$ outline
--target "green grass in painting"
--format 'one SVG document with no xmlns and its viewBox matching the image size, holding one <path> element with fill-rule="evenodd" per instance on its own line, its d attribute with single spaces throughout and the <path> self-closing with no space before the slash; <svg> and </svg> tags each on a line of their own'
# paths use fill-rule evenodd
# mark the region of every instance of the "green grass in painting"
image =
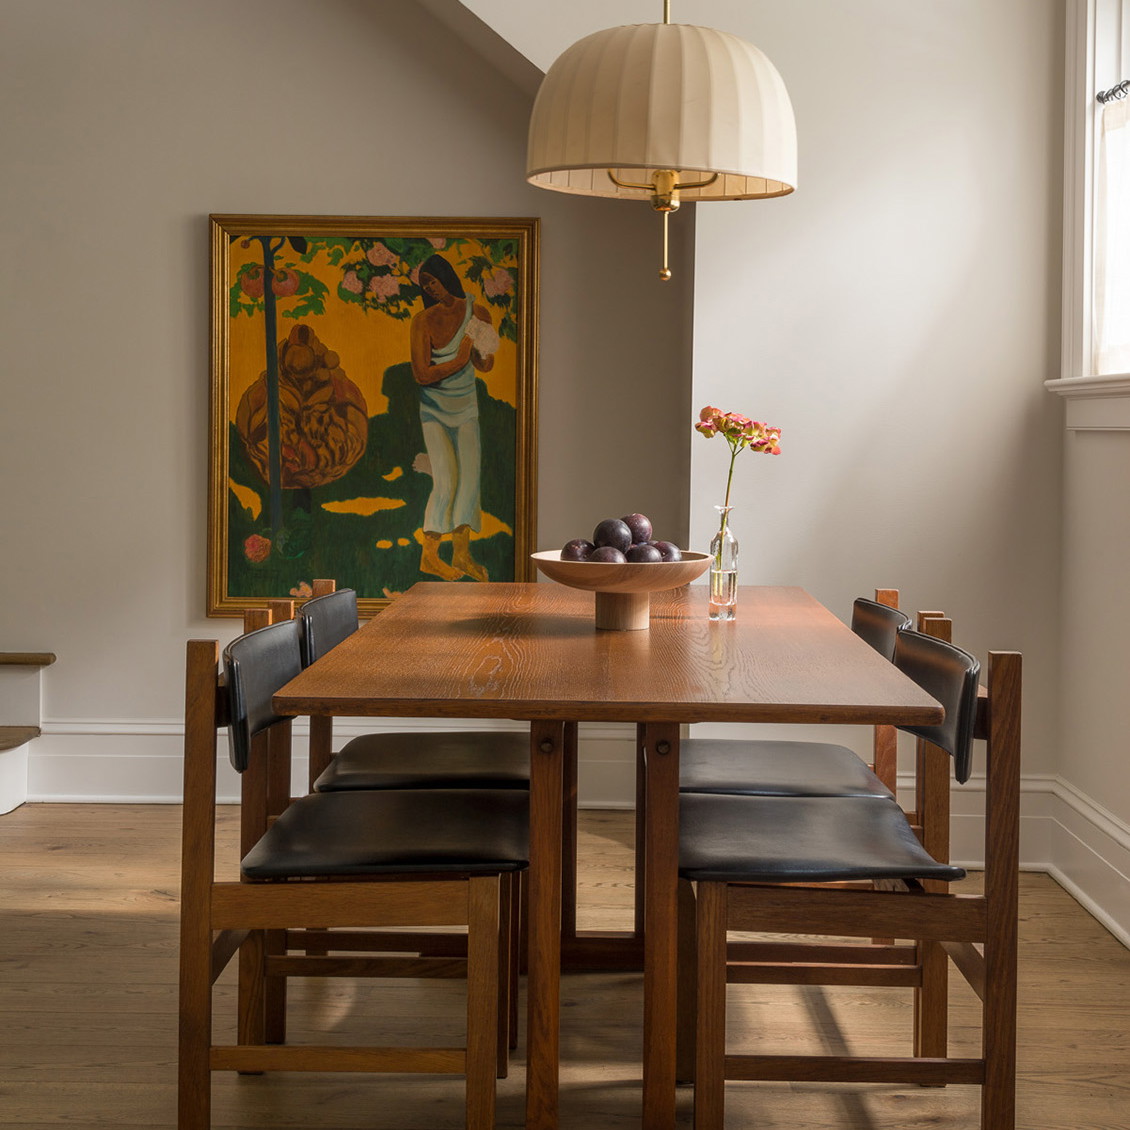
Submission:
<svg viewBox="0 0 1130 1130">
<path fill-rule="evenodd" d="M 319 488 L 284 491 L 283 529 L 272 540 L 272 551 L 264 562 L 250 562 L 244 551 L 245 539 L 254 534 L 272 538 L 264 482 L 248 459 L 234 425 L 229 430 L 229 475 L 232 481 L 256 491 L 264 500 L 264 509 L 256 518 L 228 491 L 228 594 L 234 598 L 279 597 L 316 578 L 333 578 L 340 587 L 353 587 L 361 598 L 382 599 L 388 592 L 401 592 L 420 580 L 436 580 L 419 572 L 420 547 L 413 534 L 420 527 L 431 484 L 431 476 L 412 470 L 413 459 L 424 450 L 415 386 L 408 363 L 387 369 L 383 389 L 390 402 L 387 413 L 370 418 L 366 451 L 356 465 L 339 480 Z M 478 383 L 482 450 L 481 509 L 515 528 L 516 412 L 512 406 L 489 396 L 481 379 Z M 514 580 L 514 537 L 502 533 L 472 541 L 472 555 L 486 567 L 491 580 Z M 326 511 L 325 503 L 377 496 L 404 500 L 403 508 L 380 510 L 367 517 Z M 382 477 L 399 466 L 404 473 L 390 482 Z M 379 541 L 392 541 L 392 548 L 376 548 Z M 441 549 L 441 557 L 450 561 L 450 547 Z M 407 537 L 407 547 L 395 544 Z"/>
</svg>

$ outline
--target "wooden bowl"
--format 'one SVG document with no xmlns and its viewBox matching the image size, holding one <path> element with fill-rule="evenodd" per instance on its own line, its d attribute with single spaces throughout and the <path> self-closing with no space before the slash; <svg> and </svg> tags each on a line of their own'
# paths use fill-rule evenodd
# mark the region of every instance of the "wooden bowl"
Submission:
<svg viewBox="0 0 1130 1130">
<path fill-rule="evenodd" d="M 638 563 L 614 563 L 560 560 L 560 550 L 536 552 L 530 555 L 537 569 L 552 580 L 569 587 L 595 592 L 596 627 L 608 630 L 638 630 L 647 628 L 649 623 L 650 593 L 678 587 L 696 579 L 708 569 L 710 554 L 684 551 L 682 560 L 674 562 Z"/>
</svg>

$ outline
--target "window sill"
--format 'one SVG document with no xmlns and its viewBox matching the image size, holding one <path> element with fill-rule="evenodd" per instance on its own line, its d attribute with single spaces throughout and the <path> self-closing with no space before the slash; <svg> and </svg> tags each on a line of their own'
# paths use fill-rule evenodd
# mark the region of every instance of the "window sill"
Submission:
<svg viewBox="0 0 1130 1130">
<path fill-rule="evenodd" d="M 1113 374 L 1104 376 L 1060 379 L 1044 381 L 1046 388 L 1067 400 L 1065 425 L 1068 430 L 1130 430 L 1130 374 Z"/>
</svg>

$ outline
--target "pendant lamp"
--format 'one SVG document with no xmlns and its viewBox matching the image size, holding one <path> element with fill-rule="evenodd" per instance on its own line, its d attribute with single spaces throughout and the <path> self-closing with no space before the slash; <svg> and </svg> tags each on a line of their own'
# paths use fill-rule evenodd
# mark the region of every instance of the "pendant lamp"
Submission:
<svg viewBox="0 0 1130 1130">
<path fill-rule="evenodd" d="M 647 199 L 664 218 L 662 280 L 672 277 L 667 264 L 667 218 L 683 201 L 760 199 L 787 195 L 796 189 L 796 128 L 790 99 L 780 74 L 760 49 L 735 35 L 705 27 L 670 23 L 670 0 L 664 0 L 664 23 L 615 27 L 585 37 L 566 50 L 547 71 L 534 104 L 529 130 L 527 180 L 536 186 L 568 193 L 626 199 Z"/>
</svg>

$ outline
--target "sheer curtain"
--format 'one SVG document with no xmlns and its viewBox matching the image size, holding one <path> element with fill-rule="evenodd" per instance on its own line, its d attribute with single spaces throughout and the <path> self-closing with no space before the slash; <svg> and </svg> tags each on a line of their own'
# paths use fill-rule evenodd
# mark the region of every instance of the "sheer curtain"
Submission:
<svg viewBox="0 0 1130 1130">
<path fill-rule="evenodd" d="M 1095 374 L 1130 373 L 1130 98 L 1107 103 L 1103 109 L 1100 129 L 1095 233 Z"/>
</svg>

